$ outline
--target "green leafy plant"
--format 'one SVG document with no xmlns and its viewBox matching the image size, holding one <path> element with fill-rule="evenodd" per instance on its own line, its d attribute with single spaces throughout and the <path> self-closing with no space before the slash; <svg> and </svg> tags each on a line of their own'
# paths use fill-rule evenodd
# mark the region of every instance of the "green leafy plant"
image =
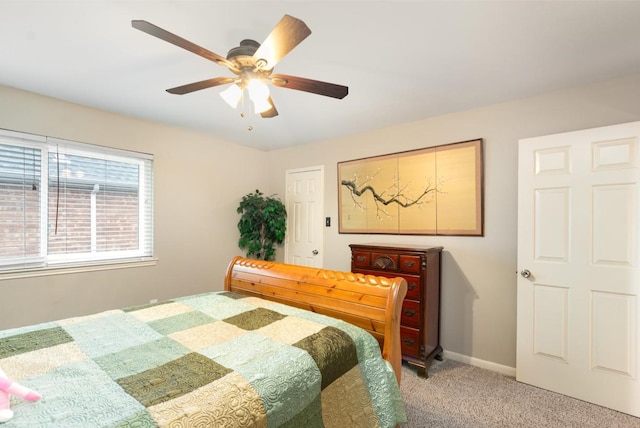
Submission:
<svg viewBox="0 0 640 428">
<path fill-rule="evenodd" d="M 247 250 L 246 257 L 267 260 L 273 260 L 275 256 L 275 246 L 283 243 L 286 230 L 286 208 L 281 200 L 273 196 L 266 197 L 257 189 L 254 193 L 249 193 L 243 197 L 237 209 L 237 213 L 242 214 L 237 226 L 240 232 L 239 247 Z"/>
</svg>

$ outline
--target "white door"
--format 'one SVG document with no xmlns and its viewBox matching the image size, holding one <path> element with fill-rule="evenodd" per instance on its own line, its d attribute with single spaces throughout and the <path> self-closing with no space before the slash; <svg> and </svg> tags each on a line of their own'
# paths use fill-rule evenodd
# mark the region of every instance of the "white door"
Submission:
<svg viewBox="0 0 640 428">
<path fill-rule="evenodd" d="M 308 266 L 323 267 L 323 230 L 324 226 L 323 211 L 324 191 L 323 193 L 324 173 L 323 165 L 301 169 L 287 170 L 286 175 L 286 192 L 285 203 L 287 210 L 287 230 L 285 242 L 285 263 Z"/>
<path fill-rule="evenodd" d="M 517 380 L 640 417 L 639 347 L 640 302 L 639 239 L 640 219 L 639 148 L 640 122 L 521 140 L 519 147 L 517 338 Z"/>
</svg>

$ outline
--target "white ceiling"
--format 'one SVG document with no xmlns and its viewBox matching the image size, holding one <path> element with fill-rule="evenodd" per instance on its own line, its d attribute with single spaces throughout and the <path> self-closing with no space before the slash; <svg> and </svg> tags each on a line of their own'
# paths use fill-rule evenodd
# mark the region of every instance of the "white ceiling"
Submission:
<svg viewBox="0 0 640 428">
<path fill-rule="evenodd" d="M 203 132 L 229 141 L 266 150 L 307 143 L 529 96 L 562 88 L 640 72 L 640 1 L 375 1 L 139 1 L 62 1 L 0 0 L 0 83 L 84 105 Z M 218 76 L 234 76 L 224 67 L 130 27 L 132 19 L 144 19 L 220 55 L 247 38 L 262 42 L 285 13 L 302 19 L 313 33 L 277 64 L 274 71 L 349 86 L 349 95 L 342 100 L 272 86 L 271 94 L 280 115 L 267 120 L 252 114 L 243 118 L 217 95 L 227 86 L 207 89 L 185 95 L 168 94 L 165 89 Z"/>
</svg>

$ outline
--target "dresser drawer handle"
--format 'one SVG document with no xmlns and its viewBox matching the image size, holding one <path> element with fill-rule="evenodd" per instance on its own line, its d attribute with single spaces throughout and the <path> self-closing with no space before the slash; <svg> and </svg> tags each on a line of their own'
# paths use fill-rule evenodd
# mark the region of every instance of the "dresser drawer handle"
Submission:
<svg viewBox="0 0 640 428">
<path fill-rule="evenodd" d="M 366 256 L 357 256 L 356 258 L 358 262 L 365 262 L 366 260 Z"/>
<path fill-rule="evenodd" d="M 414 316 L 416 313 L 416 311 L 412 309 L 407 308 L 403 308 L 403 313 L 408 316 Z"/>
<path fill-rule="evenodd" d="M 412 282 L 410 283 L 408 283 L 408 290 L 412 290 L 416 288 L 416 283 Z"/>
<path fill-rule="evenodd" d="M 402 342 L 409 346 L 413 346 L 415 345 L 415 341 L 412 339 L 404 337 Z"/>
<path fill-rule="evenodd" d="M 405 266 L 411 268 L 409 267 L 413 267 L 415 265 L 415 261 L 413 261 L 405 260 L 404 263 Z"/>
</svg>

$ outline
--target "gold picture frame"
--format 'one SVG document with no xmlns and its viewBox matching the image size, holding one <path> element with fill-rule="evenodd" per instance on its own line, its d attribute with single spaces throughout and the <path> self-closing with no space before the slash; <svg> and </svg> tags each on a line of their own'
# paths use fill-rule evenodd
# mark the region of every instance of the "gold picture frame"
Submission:
<svg viewBox="0 0 640 428">
<path fill-rule="evenodd" d="M 461 236 L 484 236 L 483 201 L 483 138 L 455 143 L 342 162 L 338 162 L 339 233 L 364 234 L 450 235 Z"/>
</svg>

